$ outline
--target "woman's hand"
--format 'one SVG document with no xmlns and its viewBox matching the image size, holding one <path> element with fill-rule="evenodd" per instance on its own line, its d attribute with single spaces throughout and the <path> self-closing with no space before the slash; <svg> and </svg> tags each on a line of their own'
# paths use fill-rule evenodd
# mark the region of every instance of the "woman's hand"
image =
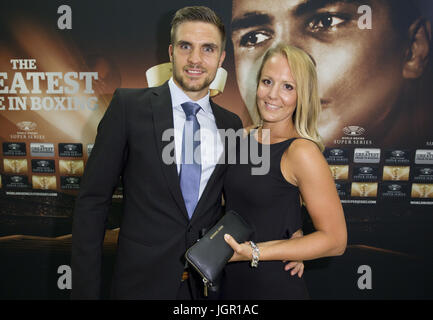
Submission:
<svg viewBox="0 0 433 320">
<path fill-rule="evenodd" d="M 303 261 L 293 261 L 284 266 L 284 270 L 286 271 L 290 271 L 288 270 L 292 269 L 291 274 L 293 276 L 297 274 L 299 278 L 301 278 L 303 274 L 304 270 L 304 265 Z M 303 237 L 303 233 L 302 229 L 298 229 L 297 231 L 293 233 L 290 239 Z M 287 263 L 287 259 L 282 262 Z"/>
<path fill-rule="evenodd" d="M 224 237 L 225 240 L 235 252 L 228 262 L 243 261 L 252 261 L 252 248 L 249 242 L 245 242 L 240 245 L 230 234 L 225 234 Z M 304 269 L 304 265 L 302 261 L 292 261 L 283 268 L 288 272 L 292 268 L 291 274 L 292 276 L 298 274 L 298 277 L 302 277 Z M 259 248 L 261 247 L 261 244 L 258 244 Z M 291 238 L 299 237 L 300 236 L 295 236 Z M 282 262 L 287 262 L 286 260 Z"/>
<path fill-rule="evenodd" d="M 230 246 L 234 251 L 234 255 L 230 258 L 229 262 L 240 261 L 248 261 L 252 259 L 252 249 L 248 241 L 241 244 L 240 244 L 230 235 L 225 233 L 224 238 L 225 240 Z"/>
<path fill-rule="evenodd" d="M 289 263 L 284 267 L 285 272 L 286 271 L 290 271 L 288 270 L 292 269 L 291 274 L 293 276 L 297 274 L 299 278 L 301 278 L 303 274 L 304 270 L 304 265 L 303 261 L 293 261 Z M 284 263 L 288 261 L 283 261 Z"/>
</svg>

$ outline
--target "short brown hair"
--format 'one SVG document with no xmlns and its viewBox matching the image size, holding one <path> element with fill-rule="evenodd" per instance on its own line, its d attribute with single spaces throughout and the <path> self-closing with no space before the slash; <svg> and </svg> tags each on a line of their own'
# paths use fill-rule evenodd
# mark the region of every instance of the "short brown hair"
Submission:
<svg viewBox="0 0 433 320">
<path fill-rule="evenodd" d="M 178 26 L 184 22 L 192 21 L 196 21 L 210 23 L 216 26 L 220 32 L 222 41 L 222 46 L 221 50 L 224 50 L 226 41 L 226 34 L 224 25 L 221 19 L 214 11 L 207 7 L 203 6 L 192 6 L 179 9 L 175 14 L 171 22 L 171 33 L 170 31 L 171 44 L 174 44 L 176 31 Z"/>
</svg>

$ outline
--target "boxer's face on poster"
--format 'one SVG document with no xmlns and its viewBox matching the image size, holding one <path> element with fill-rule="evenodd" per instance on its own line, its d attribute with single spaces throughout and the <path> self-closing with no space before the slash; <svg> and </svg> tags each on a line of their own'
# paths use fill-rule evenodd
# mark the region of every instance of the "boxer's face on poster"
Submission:
<svg viewBox="0 0 433 320">
<path fill-rule="evenodd" d="M 366 128 L 366 134 L 373 133 L 373 128 L 379 126 L 387 116 L 398 98 L 403 81 L 402 74 L 405 52 L 403 45 L 392 27 L 389 9 L 384 0 L 353 1 L 317 0 L 233 0 L 232 17 L 232 39 L 234 47 L 237 80 L 241 95 L 251 113 L 255 105 L 256 75 L 266 50 L 280 42 L 284 42 L 302 48 L 316 60 L 319 85 L 319 92 L 323 110 L 319 120 L 319 131 L 328 145 L 336 138 L 342 136 L 342 130 L 345 126 L 356 125 Z M 370 5 L 372 12 L 372 29 L 359 29 L 357 20 L 362 16 L 357 12 L 360 5 Z"/>
<path fill-rule="evenodd" d="M 218 29 L 215 25 L 208 23 L 193 21 L 195 22 L 183 22 L 177 27 L 174 44 L 169 46 L 169 50 L 170 60 L 173 64 L 173 78 L 177 85 L 181 87 L 187 95 L 196 100 L 206 95 L 210 84 L 215 78 L 218 67 L 220 67 L 225 57 L 225 52 L 222 51 L 222 42 L 221 35 Z"/>
</svg>

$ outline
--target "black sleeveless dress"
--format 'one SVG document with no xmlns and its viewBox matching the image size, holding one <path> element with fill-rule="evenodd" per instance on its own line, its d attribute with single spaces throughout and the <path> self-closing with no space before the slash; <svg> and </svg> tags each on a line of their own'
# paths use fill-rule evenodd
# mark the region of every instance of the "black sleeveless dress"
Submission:
<svg viewBox="0 0 433 320">
<path fill-rule="evenodd" d="M 254 167 L 260 167 L 250 161 L 246 164 L 239 164 L 231 165 L 228 169 L 224 183 L 226 210 L 234 210 L 253 226 L 255 230 L 251 240 L 257 243 L 274 240 L 287 239 L 302 226 L 299 189 L 285 180 L 281 172 L 280 165 L 282 156 L 284 152 L 296 138 L 269 145 L 270 151 L 270 163 L 269 172 L 264 175 L 252 175 L 250 170 Z M 240 299 L 259 300 L 272 299 L 276 300 L 287 299 L 310 299 L 304 280 L 296 275 L 292 276 L 289 271 L 284 270 L 285 263 L 281 261 L 260 261 L 257 268 L 250 267 L 250 261 L 245 262 L 233 262 L 226 265 L 222 278 L 221 289 L 221 299 L 234 300 Z M 258 147 L 260 155 L 263 145 L 259 143 Z M 244 139 L 255 139 L 251 134 Z M 239 147 L 236 158 L 239 159 Z"/>
</svg>

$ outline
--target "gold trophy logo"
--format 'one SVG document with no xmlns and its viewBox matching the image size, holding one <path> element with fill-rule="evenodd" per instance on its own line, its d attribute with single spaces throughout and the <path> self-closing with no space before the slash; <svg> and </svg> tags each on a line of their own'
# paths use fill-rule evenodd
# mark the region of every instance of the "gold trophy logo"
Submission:
<svg viewBox="0 0 433 320">
<path fill-rule="evenodd" d="M 329 165 L 329 167 L 331 171 L 332 176 L 334 179 L 335 180 L 347 180 L 348 178 L 348 172 L 349 170 L 348 165 Z"/>
<path fill-rule="evenodd" d="M 59 164 L 60 174 L 65 175 L 82 175 L 84 171 L 84 164 L 83 160 L 59 160 Z"/>
<path fill-rule="evenodd" d="M 32 184 L 34 189 L 51 190 L 56 190 L 56 177 L 54 176 L 32 176 Z"/>
<path fill-rule="evenodd" d="M 28 169 L 27 164 L 27 160 L 25 159 L 3 159 L 5 173 L 19 174 L 26 173 Z"/>
<path fill-rule="evenodd" d="M 410 166 L 384 166 L 383 173 L 383 180 L 388 181 L 386 180 L 397 181 L 408 181 L 409 179 Z"/>
<path fill-rule="evenodd" d="M 419 184 L 415 183 L 412 186 L 411 198 L 433 198 L 433 184 Z"/>
<path fill-rule="evenodd" d="M 400 169 L 398 168 L 393 168 L 392 171 L 392 178 L 393 180 L 397 180 L 399 176 L 399 173 Z"/>
<path fill-rule="evenodd" d="M 353 182 L 352 184 L 351 195 L 353 197 L 376 197 L 377 195 L 377 190 L 378 184 L 376 183 L 366 183 L 368 182 L 361 183 L 357 182 Z"/>
<path fill-rule="evenodd" d="M 368 194 L 367 189 L 368 185 L 364 184 L 363 183 L 360 187 L 360 196 L 362 197 L 366 197 Z"/>
</svg>

